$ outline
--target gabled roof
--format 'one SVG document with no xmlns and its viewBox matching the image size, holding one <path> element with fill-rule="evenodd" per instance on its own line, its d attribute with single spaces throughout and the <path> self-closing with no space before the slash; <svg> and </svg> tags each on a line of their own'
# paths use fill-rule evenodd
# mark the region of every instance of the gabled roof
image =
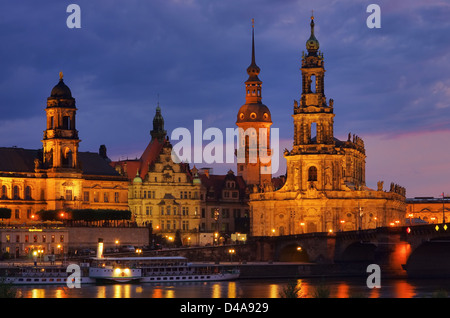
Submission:
<svg viewBox="0 0 450 318">
<path fill-rule="evenodd" d="M 42 149 L 27 149 L 12 147 L 0 147 L 0 172 L 26 172 L 35 173 L 35 159 L 38 159 L 42 161 Z M 96 175 L 119 176 L 115 169 L 109 165 L 108 161 L 101 157 L 98 153 L 86 152 L 79 152 L 78 156 L 83 175 Z"/>
<path fill-rule="evenodd" d="M 38 150 L 25 149 L 13 147 L 9 148 L 5 147 L 0 147 L 0 172 L 35 172 L 34 160 L 38 158 L 42 157 L 42 152 Z"/>
<path fill-rule="evenodd" d="M 163 148 L 165 141 L 160 142 L 158 139 L 152 139 L 142 154 L 140 159 L 132 160 L 122 160 L 109 163 L 112 167 L 121 166 L 122 170 L 127 178 L 132 181 L 136 176 L 139 171 L 140 178 L 144 179 L 147 173 L 149 168 L 157 159 Z M 126 169 L 124 168 L 126 164 Z"/>
<path fill-rule="evenodd" d="M 235 176 L 228 173 L 227 175 L 199 174 L 199 177 L 203 186 L 207 189 L 206 197 L 207 201 L 209 199 L 217 200 L 222 198 L 222 191 L 225 186 L 225 180 L 232 178 L 236 181 L 236 189 L 239 190 L 239 198 L 244 200 L 246 193 L 246 184 L 241 176 Z M 212 190 L 213 196 L 210 195 Z"/>
</svg>

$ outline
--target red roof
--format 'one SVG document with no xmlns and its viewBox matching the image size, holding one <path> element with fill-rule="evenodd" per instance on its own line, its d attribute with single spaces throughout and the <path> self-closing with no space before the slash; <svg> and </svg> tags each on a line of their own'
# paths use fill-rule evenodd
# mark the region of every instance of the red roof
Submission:
<svg viewBox="0 0 450 318">
<path fill-rule="evenodd" d="M 142 155 L 140 159 L 130 160 L 124 160 L 113 162 L 111 162 L 111 166 L 115 167 L 120 166 L 125 175 L 129 180 L 133 180 L 136 176 L 139 170 L 139 175 L 143 180 L 148 172 L 149 167 L 155 162 L 159 155 L 166 141 L 161 142 L 155 139 L 148 144 Z"/>
</svg>

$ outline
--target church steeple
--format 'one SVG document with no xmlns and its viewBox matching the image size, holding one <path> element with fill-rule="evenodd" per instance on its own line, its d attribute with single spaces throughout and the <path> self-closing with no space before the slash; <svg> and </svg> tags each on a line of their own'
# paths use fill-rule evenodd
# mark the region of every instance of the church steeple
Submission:
<svg viewBox="0 0 450 318">
<path fill-rule="evenodd" d="M 270 127 L 272 124 L 270 111 L 268 107 L 262 103 L 261 88 L 262 82 L 258 77 L 260 69 L 256 63 L 255 56 L 254 21 L 252 18 L 252 43 L 251 64 L 247 67 L 247 72 L 249 76 L 245 84 L 246 96 L 244 105 L 239 109 L 236 124 L 240 128 L 239 133 L 239 144 L 237 152 L 238 162 L 237 166 L 238 176 L 242 176 L 247 185 L 263 185 L 271 182 L 271 177 L 272 171 L 270 158 L 271 154 L 270 143 Z"/>
<path fill-rule="evenodd" d="M 314 15 L 312 15 L 310 24 L 311 30 L 310 38 L 308 39 L 306 43 L 306 47 L 308 51 L 308 56 L 316 56 L 319 48 L 319 43 L 315 36 L 314 32 L 314 28 L 315 24 L 314 21 Z"/>
<path fill-rule="evenodd" d="M 161 142 L 164 141 L 165 137 L 167 133 L 164 129 L 164 119 L 161 113 L 161 109 L 159 105 L 159 100 L 157 105 L 156 112 L 156 113 L 153 120 L 153 130 L 151 130 L 150 135 L 151 133 L 152 140 L 157 139 Z"/>
<path fill-rule="evenodd" d="M 249 77 L 245 83 L 246 89 L 246 103 L 261 103 L 261 85 L 262 83 L 258 76 L 260 72 L 260 69 L 256 63 L 255 58 L 255 52 L 254 29 L 254 19 L 252 19 L 252 50 L 251 63 L 247 69 L 247 74 L 248 72 Z"/>
<path fill-rule="evenodd" d="M 301 70 L 302 74 L 302 83 L 301 98 L 299 102 L 294 101 L 294 123 L 295 127 L 294 134 L 294 149 L 301 152 L 314 151 L 317 144 L 325 145 L 321 148 L 324 152 L 326 147 L 329 151 L 333 151 L 334 139 L 333 127 L 334 123 L 333 104 L 333 100 L 326 101 L 324 85 L 324 74 L 325 74 L 323 54 L 319 50 L 319 43 L 314 34 L 314 16 L 311 16 L 311 20 L 310 24 L 311 30 L 310 38 L 306 42 L 306 46 L 308 54 L 303 53 Z"/>
</svg>

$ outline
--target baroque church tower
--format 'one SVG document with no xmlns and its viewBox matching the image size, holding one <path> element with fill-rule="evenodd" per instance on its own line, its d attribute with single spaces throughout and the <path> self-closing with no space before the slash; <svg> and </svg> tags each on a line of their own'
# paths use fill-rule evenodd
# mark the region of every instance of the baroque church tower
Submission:
<svg viewBox="0 0 450 318">
<path fill-rule="evenodd" d="M 328 232 L 374 228 L 378 226 L 386 226 L 403 222 L 405 213 L 405 200 L 403 187 L 392 186 L 389 192 L 383 191 L 383 182 L 379 181 L 377 190 L 368 189 L 365 180 L 365 165 L 366 155 L 363 139 L 349 133 L 347 140 L 341 141 L 334 136 L 334 103 L 332 99 L 326 101 L 324 79 L 325 72 L 323 55 L 319 50 L 319 42 L 315 35 L 315 21 L 312 15 L 310 25 L 310 36 L 306 43 L 307 53 L 303 52 L 300 69 L 302 78 L 300 101 L 295 100 L 293 110 L 294 137 L 292 150 L 284 150 L 284 156 L 287 162 L 287 175 L 285 185 L 277 191 L 265 190 L 250 194 L 251 217 L 251 233 L 256 236 L 299 234 L 313 232 Z"/>
<path fill-rule="evenodd" d="M 365 161 L 366 157 L 363 140 L 358 137 L 349 138 L 345 143 L 334 137 L 334 102 L 332 98 L 327 102 L 325 95 L 324 77 L 325 73 L 323 53 L 319 52 L 319 42 L 316 38 L 314 30 L 315 25 L 313 15 L 310 22 L 311 34 L 306 43 L 307 54 L 303 53 L 301 70 L 302 74 L 302 84 L 300 101 L 294 101 L 294 139 L 292 152 L 285 151 L 285 156 L 290 177 L 286 186 L 302 190 L 340 190 L 346 187 L 360 188 L 365 186 Z"/>
<path fill-rule="evenodd" d="M 62 71 L 60 73 L 60 79 L 58 84 L 51 90 L 51 95 L 47 100 L 46 117 L 47 115 L 47 127 L 44 132 L 43 143 L 43 166 L 53 172 L 62 172 L 70 170 L 81 172 L 78 160 L 78 147 L 80 140 L 78 137 L 78 132 L 75 127 L 75 123 L 76 112 L 75 101 L 68 86 L 64 83 Z"/>
<path fill-rule="evenodd" d="M 252 19 L 252 50 L 251 63 L 247 70 L 249 76 L 245 84 L 246 103 L 239 108 L 236 124 L 239 131 L 239 145 L 237 151 L 237 172 L 238 176 L 242 176 L 248 186 L 252 185 L 257 186 L 263 186 L 267 184 L 271 184 L 272 173 L 270 155 L 271 157 L 270 140 L 270 127 L 272 124 L 270 111 L 268 107 L 262 103 L 262 82 L 258 77 L 260 70 L 255 61 L 254 22 Z"/>
</svg>

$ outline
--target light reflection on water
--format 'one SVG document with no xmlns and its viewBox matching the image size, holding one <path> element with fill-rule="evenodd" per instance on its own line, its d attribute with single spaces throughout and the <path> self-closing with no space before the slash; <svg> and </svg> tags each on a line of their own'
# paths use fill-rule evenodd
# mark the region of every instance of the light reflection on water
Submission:
<svg viewBox="0 0 450 318">
<path fill-rule="evenodd" d="M 121 284 L 101 285 L 87 284 L 78 289 L 70 289 L 64 285 L 58 286 L 43 285 L 37 286 L 14 286 L 21 297 L 26 298 L 279 298 L 285 288 L 293 279 L 256 279 L 252 280 L 243 280 L 220 282 L 179 283 L 155 284 Z M 435 292 L 442 290 L 450 291 L 450 280 L 435 280 L 427 279 L 414 281 L 405 279 L 382 280 L 380 289 L 369 289 L 366 285 L 365 278 L 336 279 L 316 278 L 296 279 L 297 286 L 300 290 L 301 297 L 314 297 L 315 290 L 319 287 L 326 288 L 332 298 L 347 298 L 351 297 L 374 298 L 401 298 L 430 297 Z"/>
</svg>

